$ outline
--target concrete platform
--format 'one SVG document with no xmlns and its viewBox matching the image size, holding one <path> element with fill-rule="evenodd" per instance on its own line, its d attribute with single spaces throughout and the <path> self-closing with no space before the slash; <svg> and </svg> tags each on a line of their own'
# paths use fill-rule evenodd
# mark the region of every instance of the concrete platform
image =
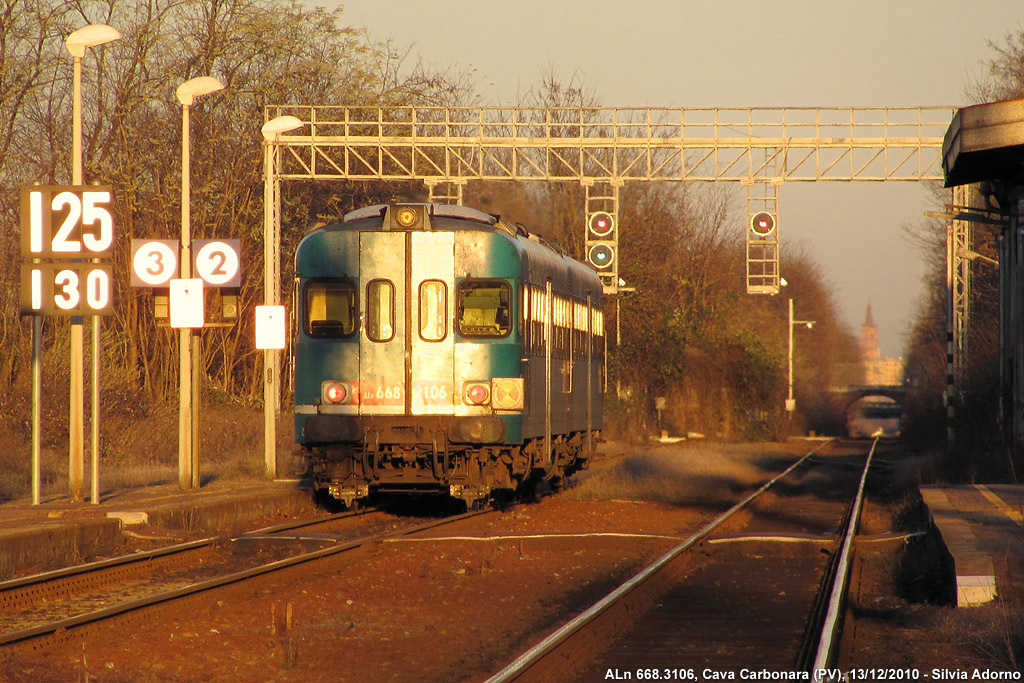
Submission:
<svg viewBox="0 0 1024 683">
<path fill-rule="evenodd" d="M 965 485 L 961 486 L 922 486 L 921 491 L 924 501 L 929 508 L 955 563 L 958 592 L 958 607 L 986 604 L 998 595 L 1001 574 L 1013 567 L 1019 567 L 1024 554 L 1024 485 Z"/>
<path fill-rule="evenodd" d="M 278 481 L 220 480 L 194 490 L 182 491 L 176 485 L 156 486 L 108 494 L 96 506 L 90 502 L 74 503 L 67 499 L 52 499 L 34 507 L 28 499 L 0 504 L 0 581 L 30 569 L 46 569 L 89 561 L 95 557 L 117 553 L 126 533 L 169 542 L 176 540 L 177 533 L 191 537 L 237 533 L 263 519 L 300 514 L 314 510 L 313 496 L 309 483 L 298 480 Z"/>
</svg>

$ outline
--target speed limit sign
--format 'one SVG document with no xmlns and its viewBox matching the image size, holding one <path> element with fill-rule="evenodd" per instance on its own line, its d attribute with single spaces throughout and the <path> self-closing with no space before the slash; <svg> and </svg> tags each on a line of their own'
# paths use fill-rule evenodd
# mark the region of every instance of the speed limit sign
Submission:
<svg viewBox="0 0 1024 683">
<path fill-rule="evenodd" d="M 171 279 L 178 277 L 178 240 L 152 240 L 132 239 L 131 244 L 131 260 L 132 266 L 130 282 L 131 286 L 140 287 L 167 287 Z"/>
<path fill-rule="evenodd" d="M 240 240 L 194 240 L 193 245 L 193 273 L 201 278 L 207 286 L 215 287 L 236 288 L 240 286 L 240 264 L 239 260 Z"/>
</svg>

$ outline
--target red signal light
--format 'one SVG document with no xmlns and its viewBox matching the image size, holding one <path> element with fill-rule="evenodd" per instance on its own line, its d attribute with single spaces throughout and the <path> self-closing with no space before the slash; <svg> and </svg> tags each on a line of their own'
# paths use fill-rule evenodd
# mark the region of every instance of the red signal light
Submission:
<svg viewBox="0 0 1024 683">
<path fill-rule="evenodd" d="M 776 228 L 775 218 L 771 213 L 763 211 L 757 213 L 752 216 L 750 226 L 752 231 L 758 235 L 765 236 L 771 233 Z"/>
<path fill-rule="evenodd" d="M 589 229 L 592 234 L 599 237 L 604 237 L 610 234 L 614 228 L 614 219 L 612 215 L 607 212 L 600 211 L 591 215 L 589 221 Z"/>
</svg>

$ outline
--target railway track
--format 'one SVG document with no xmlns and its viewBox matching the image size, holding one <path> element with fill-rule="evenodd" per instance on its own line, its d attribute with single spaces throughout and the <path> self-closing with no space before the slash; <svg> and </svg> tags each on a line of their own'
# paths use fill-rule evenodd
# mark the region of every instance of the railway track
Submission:
<svg viewBox="0 0 1024 683">
<path fill-rule="evenodd" d="M 62 569 L 0 583 L 0 647 L 61 634 L 116 617 L 205 592 L 329 556 L 354 550 L 390 537 L 406 536 L 490 512 L 483 510 L 424 521 L 395 524 L 395 517 L 374 519 L 384 508 L 372 508 L 360 511 L 339 513 L 322 518 L 267 527 L 230 538 L 212 537 L 150 551 Z M 358 518 L 358 525 L 337 526 Z M 375 530 L 367 535 L 368 525 Z"/>
<path fill-rule="evenodd" d="M 757 672 L 811 672 L 819 680 L 830 677 L 825 671 L 832 665 L 848 579 L 847 571 L 869 471 L 878 440 L 874 440 L 865 457 L 819 457 L 820 446 L 655 561 L 624 584 L 535 645 L 489 679 L 489 683 L 523 681 L 631 679 L 636 680 L 704 680 L 734 676 L 742 669 Z M 860 482 L 855 492 L 847 484 Z"/>
</svg>

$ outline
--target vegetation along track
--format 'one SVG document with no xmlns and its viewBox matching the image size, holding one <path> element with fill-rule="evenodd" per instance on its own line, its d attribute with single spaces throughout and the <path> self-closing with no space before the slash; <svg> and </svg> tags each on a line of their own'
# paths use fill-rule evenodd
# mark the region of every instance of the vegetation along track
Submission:
<svg viewBox="0 0 1024 683">
<path fill-rule="evenodd" d="M 820 455 L 821 445 L 675 547 L 624 584 L 517 658 L 489 681 L 604 680 L 610 678 L 702 680 L 706 671 L 766 670 L 776 672 L 808 671 L 829 666 L 846 583 L 846 565 L 877 440 L 865 452 L 863 445 L 831 455 Z"/>
<path fill-rule="evenodd" d="M 0 647 L 71 632 L 91 624 L 208 591 L 321 558 L 359 548 L 388 537 L 407 535 L 489 512 L 477 511 L 425 521 L 409 518 L 377 517 L 383 510 L 376 508 L 360 512 L 345 512 L 318 519 L 290 523 L 257 530 L 229 538 L 209 538 L 150 551 L 72 567 L 0 583 Z"/>
</svg>

